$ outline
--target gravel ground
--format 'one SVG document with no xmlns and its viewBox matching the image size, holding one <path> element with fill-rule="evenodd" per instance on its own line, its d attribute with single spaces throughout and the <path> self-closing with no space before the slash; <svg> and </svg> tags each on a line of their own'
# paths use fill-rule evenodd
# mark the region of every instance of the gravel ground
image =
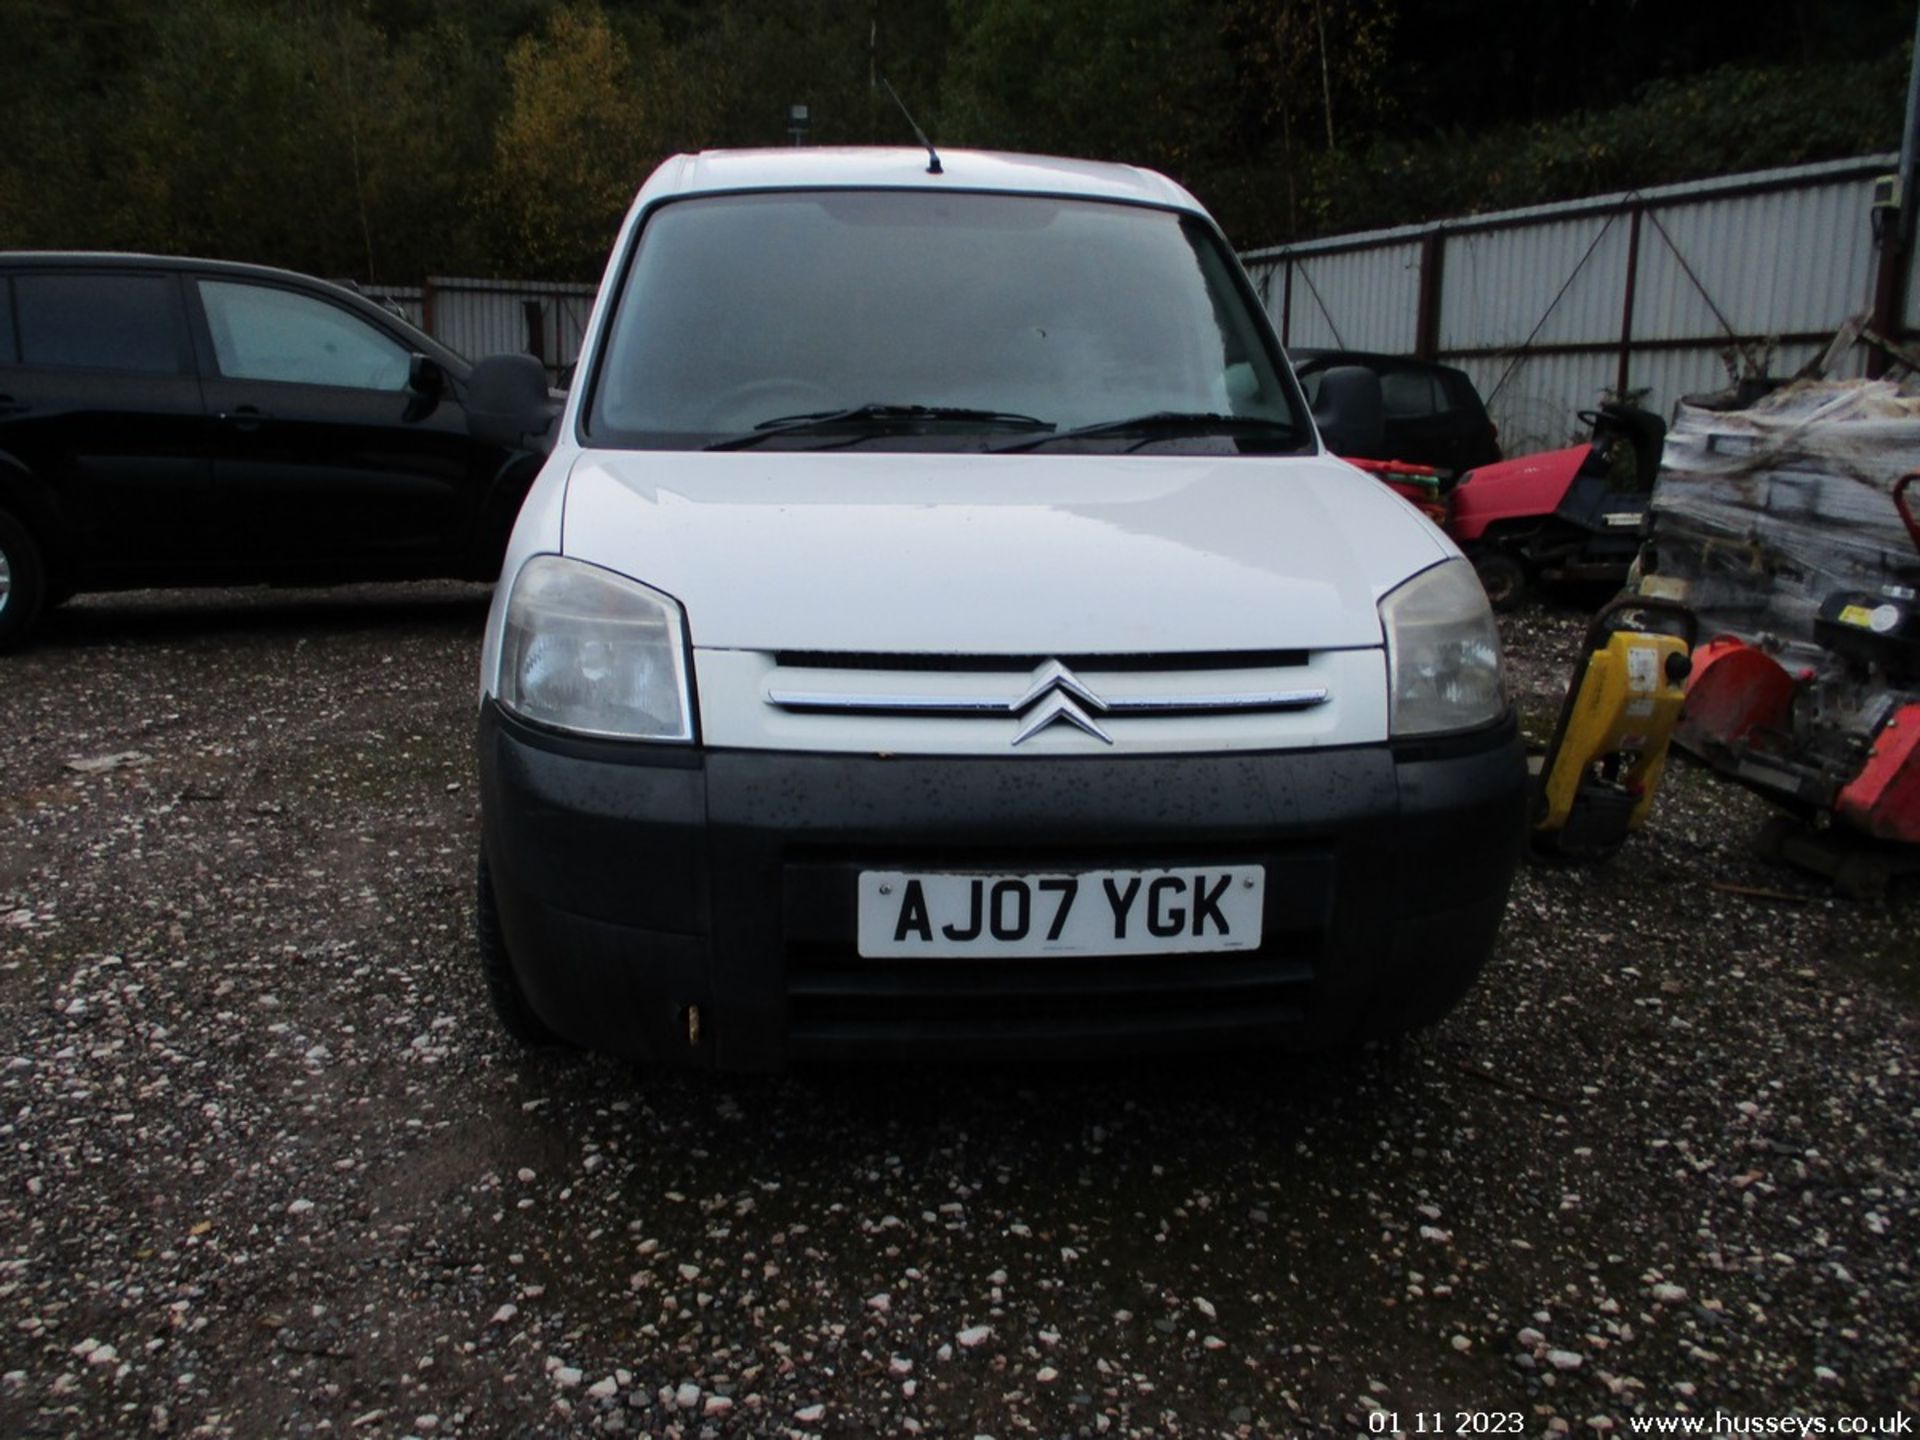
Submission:
<svg viewBox="0 0 1920 1440">
<path fill-rule="evenodd" d="M 40 1435 L 1275 1435 L 1417 1430 L 1420 1415 L 1517 1411 L 1523 1434 L 1625 1432 L 1632 1415 L 1885 1415 L 1920 1409 L 1920 1089 L 1920 885 L 1863 905 L 1753 856 L 1764 805 L 1688 766 L 1677 770 L 1648 832 L 1605 868 L 1526 870 L 1486 979 L 1448 1022 L 1394 1050 L 1304 1062 L 1228 1060 L 1073 1071 L 804 1072 L 767 1080 L 658 1075 L 610 1062 L 517 1053 L 492 1026 L 472 957 L 472 683 L 486 594 L 468 586 L 91 597 L 55 614 L 40 645 L 0 669 L 0 1435 Z M 1524 713 L 1544 732 L 1583 624 L 1575 613 L 1532 610 L 1507 627 Z"/>
</svg>

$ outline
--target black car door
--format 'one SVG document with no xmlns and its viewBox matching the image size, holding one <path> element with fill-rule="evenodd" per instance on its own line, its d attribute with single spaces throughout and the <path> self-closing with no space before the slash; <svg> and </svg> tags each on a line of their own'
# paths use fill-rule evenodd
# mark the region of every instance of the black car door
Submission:
<svg viewBox="0 0 1920 1440">
<path fill-rule="evenodd" d="M 418 393 L 409 387 L 410 352 L 394 334 L 324 295 L 250 278 L 202 275 L 192 281 L 211 361 L 205 385 L 207 407 L 218 428 L 213 475 L 218 504 L 237 542 L 281 573 L 325 578 L 432 575 L 456 569 L 468 542 L 479 483 L 462 409 L 448 397 Z"/>
<path fill-rule="evenodd" d="M 207 423 L 192 358 L 180 281 L 173 273 L 127 269 L 22 267 L 0 281 L 10 289 L 16 342 L 0 352 L 0 453 L 22 468 L 47 492 L 74 545 L 73 557 L 87 572 L 146 573 L 162 579 L 198 568 L 218 557 L 207 527 L 210 478 Z"/>
</svg>

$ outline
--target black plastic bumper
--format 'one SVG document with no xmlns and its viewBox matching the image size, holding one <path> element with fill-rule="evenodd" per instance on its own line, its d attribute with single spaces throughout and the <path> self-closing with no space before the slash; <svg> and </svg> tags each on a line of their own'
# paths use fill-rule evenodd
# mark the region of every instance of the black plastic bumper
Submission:
<svg viewBox="0 0 1920 1440">
<path fill-rule="evenodd" d="M 530 1006 L 560 1037 L 600 1052 L 740 1069 L 775 1068 L 790 1058 L 1056 1057 L 1246 1043 L 1313 1049 L 1436 1019 L 1466 990 L 1490 952 L 1523 841 L 1527 773 L 1514 723 L 1421 749 L 1375 746 L 1295 752 L 1071 759 L 907 758 L 640 747 L 576 741 L 526 727 L 487 704 L 479 724 L 485 845 L 507 948 Z M 855 950 L 855 878 L 862 869 L 1060 870 L 1257 862 L 1267 868 L 1262 948 L 1220 955 L 936 962 L 860 959 Z"/>
</svg>

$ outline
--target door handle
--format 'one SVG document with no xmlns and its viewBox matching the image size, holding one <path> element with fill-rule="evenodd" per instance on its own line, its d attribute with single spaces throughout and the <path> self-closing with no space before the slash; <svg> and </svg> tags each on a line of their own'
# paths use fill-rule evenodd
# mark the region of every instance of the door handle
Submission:
<svg viewBox="0 0 1920 1440">
<path fill-rule="evenodd" d="M 218 417 L 221 421 L 244 431 L 256 430 L 273 418 L 253 405 L 241 405 L 228 412 L 224 412 Z"/>
<path fill-rule="evenodd" d="M 28 412 L 32 408 L 30 404 L 15 401 L 11 395 L 0 395 L 0 417 L 14 416 Z"/>
</svg>

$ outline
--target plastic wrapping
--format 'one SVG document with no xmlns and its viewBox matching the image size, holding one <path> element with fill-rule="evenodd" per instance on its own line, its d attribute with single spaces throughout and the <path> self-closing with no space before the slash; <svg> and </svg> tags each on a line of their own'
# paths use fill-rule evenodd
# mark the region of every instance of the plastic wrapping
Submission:
<svg viewBox="0 0 1920 1440">
<path fill-rule="evenodd" d="M 1892 490 L 1900 475 L 1920 469 L 1920 389 L 1882 381 L 1820 381 L 1789 385 L 1744 410 L 1718 411 L 1682 404 L 1668 435 L 1652 503 L 1651 569 L 1666 583 L 1683 582 L 1683 597 L 1699 617 L 1701 635 L 1730 634 L 1774 652 L 1784 664 L 1827 674 L 1840 662 L 1816 641 L 1814 622 L 1823 600 L 1841 591 L 1910 599 L 1920 587 L 1920 553 L 1894 505 Z"/>
</svg>

